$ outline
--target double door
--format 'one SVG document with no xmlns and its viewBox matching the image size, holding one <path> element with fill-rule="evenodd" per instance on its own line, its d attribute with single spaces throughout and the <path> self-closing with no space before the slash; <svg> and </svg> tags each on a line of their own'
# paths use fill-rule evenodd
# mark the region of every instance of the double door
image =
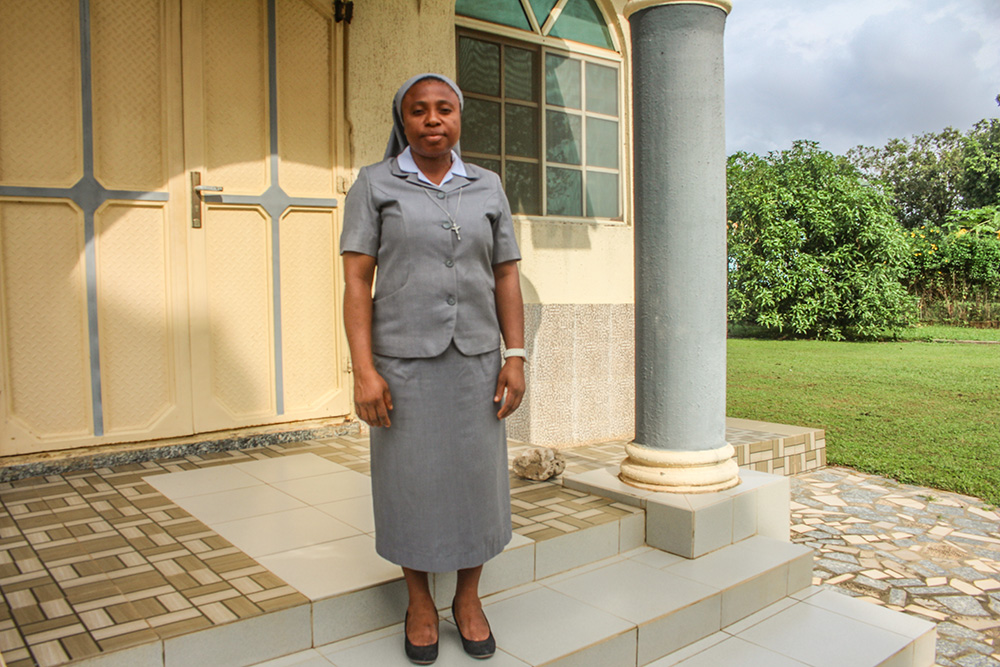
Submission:
<svg viewBox="0 0 1000 667">
<path fill-rule="evenodd" d="M 340 302 L 338 178 L 344 171 L 340 89 L 340 33 L 328 5 L 301 0 L 50 0 L 0 4 L 0 359 L 2 370 L 0 455 L 130 441 L 153 440 L 255 425 L 347 415 L 349 399 Z"/>
</svg>

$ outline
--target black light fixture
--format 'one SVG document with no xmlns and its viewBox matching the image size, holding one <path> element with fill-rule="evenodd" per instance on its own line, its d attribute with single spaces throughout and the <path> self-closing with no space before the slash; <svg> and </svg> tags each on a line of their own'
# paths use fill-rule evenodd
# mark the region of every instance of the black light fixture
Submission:
<svg viewBox="0 0 1000 667">
<path fill-rule="evenodd" d="M 350 24 L 353 16 L 353 9 L 354 5 L 353 1 L 334 0 L 334 16 L 335 22 L 341 22 L 342 21 Z"/>
</svg>

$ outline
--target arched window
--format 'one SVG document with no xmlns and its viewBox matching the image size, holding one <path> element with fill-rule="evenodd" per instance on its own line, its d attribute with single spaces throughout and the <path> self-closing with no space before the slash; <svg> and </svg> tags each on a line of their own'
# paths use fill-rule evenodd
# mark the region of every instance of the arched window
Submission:
<svg viewBox="0 0 1000 667">
<path fill-rule="evenodd" d="M 456 7 L 458 30 L 458 82 L 466 97 L 462 136 L 463 158 L 500 173 L 514 213 L 566 218 L 622 219 L 622 148 L 620 64 L 621 58 L 613 35 L 595 0 L 457 0 Z"/>
</svg>

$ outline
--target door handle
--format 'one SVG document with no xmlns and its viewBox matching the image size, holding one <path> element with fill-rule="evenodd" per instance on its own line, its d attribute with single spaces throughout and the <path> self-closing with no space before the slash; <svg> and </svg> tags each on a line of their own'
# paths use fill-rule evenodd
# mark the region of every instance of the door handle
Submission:
<svg viewBox="0 0 1000 667">
<path fill-rule="evenodd" d="M 201 185 L 201 173 L 197 171 L 190 172 L 191 188 L 191 208 L 192 228 L 202 228 L 202 192 L 223 192 L 223 186 Z"/>
</svg>

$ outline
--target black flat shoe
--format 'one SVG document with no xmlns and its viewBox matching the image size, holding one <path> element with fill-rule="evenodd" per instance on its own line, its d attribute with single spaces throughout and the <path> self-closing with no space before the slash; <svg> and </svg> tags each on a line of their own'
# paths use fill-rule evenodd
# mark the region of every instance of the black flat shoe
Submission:
<svg viewBox="0 0 1000 667">
<path fill-rule="evenodd" d="M 480 659 L 487 659 L 494 655 L 496 648 L 496 644 L 494 636 L 491 629 L 487 639 L 476 641 L 467 639 L 462 632 L 455 613 L 455 601 L 453 598 L 452 613 L 462 641 L 464 651 L 473 658 Z M 489 623 L 487 618 L 487 624 L 489 628 Z"/>
<path fill-rule="evenodd" d="M 407 634 L 406 628 L 408 620 L 408 610 L 404 622 L 404 644 L 406 656 L 413 664 L 426 665 L 434 663 L 438 656 L 438 650 L 439 642 L 435 641 L 433 644 L 418 646 L 412 644 Z"/>
</svg>

